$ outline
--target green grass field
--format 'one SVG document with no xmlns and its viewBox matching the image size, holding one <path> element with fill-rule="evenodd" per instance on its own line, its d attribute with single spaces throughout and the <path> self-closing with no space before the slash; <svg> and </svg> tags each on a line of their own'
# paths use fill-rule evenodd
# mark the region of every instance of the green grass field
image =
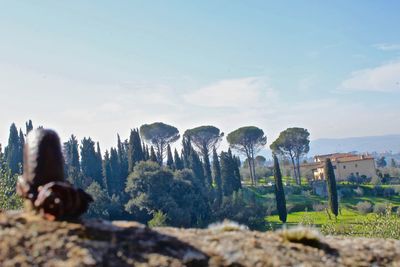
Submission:
<svg viewBox="0 0 400 267">
<path fill-rule="evenodd" d="M 313 211 L 312 206 L 317 203 L 326 204 L 328 199 L 312 194 L 289 194 L 286 196 L 287 208 L 293 210 L 288 213 L 286 226 L 292 226 L 300 224 L 312 225 L 316 227 L 322 227 L 331 224 L 341 225 L 342 228 L 351 227 L 353 231 L 357 231 L 357 228 L 361 221 L 371 221 L 375 220 L 375 214 L 370 213 L 366 215 L 360 213 L 356 207 L 357 203 L 367 201 L 373 205 L 380 204 L 390 204 L 393 208 L 400 207 L 400 196 L 396 195 L 389 197 L 376 196 L 371 194 L 366 194 L 363 196 L 355 196 L 343 198 L 339 200 L 340 212 L 336 220 L 332 214 L 330 218 L 325 210 L 321 211 Z M 275 229 L 281 228 L 283 224 L 280 221 L 278 215 L 273 215 L 265 217 L 265 219 L 270 228 Z M 269 199 L 273 202 L 274 195 L 270 193 L 264 195 L 257 192 L 257 188 L 248 188 L 251 190 L 261 199 Z M 374 187 L 371 185 L 362 185 L 362 189 L 370 189 Z M 343 188 L 351 185 L 341 184 Z M 386 186 L 382 188 L 389 187 L 390 186 Z"/>
</svg>

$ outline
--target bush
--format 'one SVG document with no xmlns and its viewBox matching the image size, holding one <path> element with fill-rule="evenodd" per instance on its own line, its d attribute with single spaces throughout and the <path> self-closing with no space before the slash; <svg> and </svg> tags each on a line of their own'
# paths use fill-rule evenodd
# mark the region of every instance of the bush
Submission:
<svg viewBox="0 0 400 267">
<path fill-rule="evenodd" d="M 374 213 L 375 213 L 379 215 L 383 215 L 385 214 L 388 207 L 387 204 L 379 203 L 375 204 L 375 205 L 373 209 Z"/>
<path fill-rule="evenodd" d="M 374 185 L 378 185 L 382 184 L 381 178 L 379 176 L 375 176 L 371 178 L 371 183 Z"/>
<path fill-rule="evenodd" d="M 356 207 L 357 211 L 361 213 L 362 214 L 366 214 L 372 212 L 372 205 L 371 203 L 367 201 L 362 201 L 364 202 L 358 202 L 356 205 Z"/>
<path fill-rule="evenodd" d="M 394 188 L 395 194 L 399 195 L 400 193 L 400 186 L 398 185 L 392 186 L 393 190 Z"/>
<path fill-rule="evenodd" d="M 389 198 L 395 195 L 395 191 L 394 188 L 388 187 L 389 188 L 385 188 L 383 192 L 383 196 L 385 197 L 389 197 Z"/>
<path fill-rule="evenodd" d="M 363 196 L 364 194 L 364 190 L 360 187 L 356 187 L 358 188 L 354 189 L 354 193 L 358 196 Z"/>
<path fill-rule="evenodd" d="M 312 204 L 310 203 L 289 203 L 291 204 L 287 204 L 287 209 L 288 213 L 291 212 L 300 212 L 313 209 L 312 208 Z"/>
<path fill-rule="evenodd" d="M 285 193 L 289 195 L 291 194 L 298 195 L 302 194 L 302 190 L 303 191 L 301 186 L 293 185 L 289 185 L 291 186 L 286 186 L 284 189 Z"/>
<path fill-rule="evenodd" d="M 327 209 L 328 207 L 328 205 L 323 203 L 315 203 L 311 206 L 313 206 L 313 211 L 323 211 Z"/>
<path fill-rule="evenodd" d="M 373 189 L 373 194 L 376 196 L 383 196 L 384 189 L 381 187 L 383 186 L 375 185 Z"/>
<path fill-rule="evenodd" d="M 343 187 L 338 190 L 338 194 L 340 197 L 341 198 L 345 198 L 352 197 L 354 194 L 353 190 L 351 188 L 347 187 Z"/>
<path fill-rule="evenodd" d="M 149 221 L 148 222 L 148 226 L 151 227 L 157 227 L 166 226 L 167 217 L 163 212 L 159 211 L 155 212 L 153 212 L 153 218 Z"/>
</svg>

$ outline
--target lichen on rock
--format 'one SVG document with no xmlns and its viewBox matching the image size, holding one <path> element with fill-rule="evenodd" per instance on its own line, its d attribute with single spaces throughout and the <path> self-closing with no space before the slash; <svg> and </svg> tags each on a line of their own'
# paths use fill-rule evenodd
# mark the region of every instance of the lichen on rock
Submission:
<svg viewBox="0 0 400 267">
<path fill-rule="evenodd" d="M 318 236 L 318 241 L 323 246 L 311 246 L 302 242 L 291 242 L 279 232 L 260 232 L 243 229 L 232 231 L 215 231 L 215 229 L 180 229 L 168 227 L 150 228 L 139 223 L 118 221 L 114 222 L 99 220 L 86 220 L 73 222 L 47 221 L 32 213 L 20 212 L 0 213 L 0 266 L 163 266 L 328 266 L 400 266 L 400 241 L 392 240 L 357 238 L 331 237 Z"/>
</svg>

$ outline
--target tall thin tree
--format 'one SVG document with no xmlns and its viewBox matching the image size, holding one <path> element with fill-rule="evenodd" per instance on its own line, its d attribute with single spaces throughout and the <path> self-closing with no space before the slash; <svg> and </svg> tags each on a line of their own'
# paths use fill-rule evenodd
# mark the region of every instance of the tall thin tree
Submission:
<svg viewBox="0 0 400 267">
<path fill-rule="evenodd" d="M 279 216 L 279 219 L 284 223 L 286 222 L 287 218 L 286 200 L 285 197 L 283 184 L 282 180 L 282 176 L 277 156 L 273 153 L 274 167 L 274 179 L 275 183 L 274 185 L 276 201 L 277 208 Z"/>
<path fill-rule="evenodd" d="M 324 170 L 324 174 L 327 184 L 328 197 L 328 201 L 329 207 L 331 211 L 335 216 L 336 218 L 338 215 L 338 207 L 339 209 L 338 200 L 337 189 L 336 184 L 336 180 L 333 167 L 330 158 L 325 159 Z"/>
</svg>

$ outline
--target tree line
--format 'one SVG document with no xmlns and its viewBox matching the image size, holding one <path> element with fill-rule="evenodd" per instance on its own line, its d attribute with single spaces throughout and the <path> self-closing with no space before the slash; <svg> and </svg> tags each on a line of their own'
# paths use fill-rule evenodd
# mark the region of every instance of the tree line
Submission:
<svg viewBox="0 0 400 267">
<path fill-rule="evenodd" d="M 232 203 L 227 204 L 229 198 L 241 196 L 242 178 L 240 173 L 241 159 L 231 151 L 233 150 L 241 154 L 246 158 L 245 165 L 249 170 L 251 185 L 257 185 L 255 170 L 257 155 L 267 142 L 263 129 L 253 126 L 240 127 L 225 136 L 230 146 L 227 151 L 216 152 L 219 145 L 225 134 L 213 126 L 202 126 L 186 130 L 181 137 L 179 131 L 176 127 L 160 122 L 150 124 L 145 124 L 130 131 L 129 138 L 123 140 L 117 134 L 117 145 L 102 153 L 99 142 L 95 142 L 91 137 L 85 137 L 80 141 L 73 135 L 62 145 L 65 161 L 65 175 L 69 181 L 79 187 L 87 189 L 97 200 L 91 209 L 93 215 L 114 219 L 123 219 L 130 218 L 146 222 L 157 217 L 156 214 L 165 215 L 171 225 L 180 226 L 201 226 L 219 217 L 222 219 L 233 215 Z M 270 146 L 274 155 L 274 171 L 277 208 L 282 221 L 286 221 L 285 199 L 277 155 L 291 159 L 297 184 L 301 183 L 300 166 L 300 158 L 309 151 L 309 132 L 302 128 L 289 128 L 281 133 L 278 139 Z M 33 128 L 32 120 L 25 124 L 25 133 L 14 124 L 11 125 L 9 139 L 3 157 L 12 174 L 20 174 L 23 159 L 22 152 L 26 136 Z M 171 149 L 171 145 L 182 138 L 181 151 Z M 253 207 L 245 212 L 258 212 L 261 217 L 264 213 Z M 243 217 L 251 217 L 251 214 L 243 214 Z"/>
</svg>

